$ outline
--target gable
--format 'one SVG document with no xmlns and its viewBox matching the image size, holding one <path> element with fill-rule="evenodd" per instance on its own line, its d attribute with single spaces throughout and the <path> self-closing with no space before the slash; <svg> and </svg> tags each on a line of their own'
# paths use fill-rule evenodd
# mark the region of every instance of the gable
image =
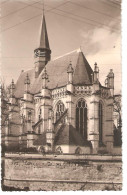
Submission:
<svg viewBox="0 0 127 195">
<path fill-rule="evenodd" d="M 91 75 L 93 72 L 84 55 L 82 52 L 75 51 L 63 56 L 58 58 L 54 60 L 50 61 L 46 64 L 46 69 L 48 76 L 48 87 L 49 89 L 53 89 L 59 87 L 65 86 L 66 85 L 68 81 L 68 77 L 67 68 L 70 62 L 72 63 L 72 66 L 74 70 L 73 81 L 74 85 L 88 84 L 92 84 L 91 77 Z M 21 73 L 21 74 L 16 84 L 16 89 L 15 96 L 18 98 L 23 97 L 24 91 L 24 81 L 26 77 L 27 73 L 28 74 L 30 79 L 30 83 L 31 87 L 30 86 L 30 91 L 32 94 L 36 94 L 40 92 L 42 88 L 42 75 L 44 70 L 43 69 L 38 78 L 35 78 L 35 76 L 34 69 L 28 71 Z"/>
</svg>

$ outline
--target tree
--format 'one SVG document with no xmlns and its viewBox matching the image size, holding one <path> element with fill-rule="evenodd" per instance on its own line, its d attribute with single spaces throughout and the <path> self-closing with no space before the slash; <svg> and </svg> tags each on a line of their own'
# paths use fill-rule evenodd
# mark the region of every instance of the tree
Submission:
<svg viewBox="0 0 127 195">
<path fill-rule="evenodd" d="M 117 121 L 117 125 L 114 130 L 114 146 L 121 146 L 122 144 L 122 134 L 121 130 L 122 124 L 122 115 L 121 100 L 121 95 L 119 94 L 117 95 L 115 95 L 114 98 L 114 119 L 118 120 Z"/>
<path fill-rule="evenodd" d="M 1 110 L 1 126 L 3 127 L 5 125 L 5 121 L 8 119 L 8 115 L 9 109 L 8 111 L 9 105 L 8 107 L 9 95 L 9 91 L 7 87 L 5 86 L 4 82 L 1 81 L 0 89 L 1 93 L 1 106 L 0 104 Z"/>
<path fill-rule="evenodd" d="M 118 126 L 121 127 L 122 127 L 122 114 L 121 101 L 121 96 L 119 93 L 118 95 L 114 95 L 114 116 L 117 118 L 118 122 Z"/>
</svg>

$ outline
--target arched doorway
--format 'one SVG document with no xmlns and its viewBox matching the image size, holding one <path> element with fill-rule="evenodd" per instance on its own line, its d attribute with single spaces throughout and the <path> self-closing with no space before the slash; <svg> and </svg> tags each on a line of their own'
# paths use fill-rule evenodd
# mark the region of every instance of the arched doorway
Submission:
<svg viewBox="0 0 127 195">
<path fill-rule="evenodd" d="M 56 106 L 56 121 L 59 119 L 64 112 L 65 111 L 65 107 L 62 101 L 59 101 Z"/>
<path fill-rule="evenodd" d="M 103 105 L 101 101 L 99 103 L 99 145 L 101 146 L 103 143 Z"/>
<path fill-rule="evenodd" d="M 80 132 L 80 133 L 85 139 L 86 141 L 87 139 L 87 105 L 85 101 L 83 100 L 85 99 L 81 99 L 77 102 L 76 107 L 76 130 Z"/>
</svg>

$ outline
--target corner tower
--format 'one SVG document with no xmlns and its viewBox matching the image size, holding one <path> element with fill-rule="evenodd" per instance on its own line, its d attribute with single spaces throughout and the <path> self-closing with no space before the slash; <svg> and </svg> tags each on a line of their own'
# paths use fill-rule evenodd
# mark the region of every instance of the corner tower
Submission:
<svg viewBox="0 0 127 195">
<path fill-rule="evenodd" d="M 34 50 L 35 66 L 35 78 L 37 78 L 49 60 L 50 60 L 51 56 L 51 52 L 49 44 L 47 30 L 46 26 L 45 17 L 44 13 L 43 12 L 43 16 L 40 32 L 39 42 L 39 46 L 38 48 Z"/>
</svg>

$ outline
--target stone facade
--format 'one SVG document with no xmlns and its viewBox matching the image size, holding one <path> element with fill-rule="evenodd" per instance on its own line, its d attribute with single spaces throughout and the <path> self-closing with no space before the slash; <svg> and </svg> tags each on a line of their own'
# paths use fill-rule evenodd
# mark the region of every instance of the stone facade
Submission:
<svg viewBox="0 0 127 195">
<path fill-rule="evenodd" d="M 43 146 L 47 150 L 51 152 L 72 153 L 76 153 L 76 152 L 84 154 L 97 153 L 101 150 L 107 153 L 113 153 L 113 140 L 114 142 L 113 133 L 114 128 L 113 123 L 113 107 L 114 85 L 114 75 L 111 69 L 105 82 L 105 86 L 102 86 L 99 81 L 99 69 L 96 62 L 95 65 L 94 70 L 92 70 L 85 57 L 82 51 L 80 50 L 73 52 L 53 61 L 50 61 L 50 57 L 51 51 L 49 45 L 47 32 L 46 28 L 45 17 L 43 16 L 42 28 L 39 47 L 34 51 L 35 57 L 35 69 L 26 72 L 22 72 L 16 84 L 13 81 L 10 86 L 9 114 L 9 118 L 6 123 L 5 138 L 5 145 L 8 146 L 13 143 L 23 147 L 32 147 Z"/>
</svg>

